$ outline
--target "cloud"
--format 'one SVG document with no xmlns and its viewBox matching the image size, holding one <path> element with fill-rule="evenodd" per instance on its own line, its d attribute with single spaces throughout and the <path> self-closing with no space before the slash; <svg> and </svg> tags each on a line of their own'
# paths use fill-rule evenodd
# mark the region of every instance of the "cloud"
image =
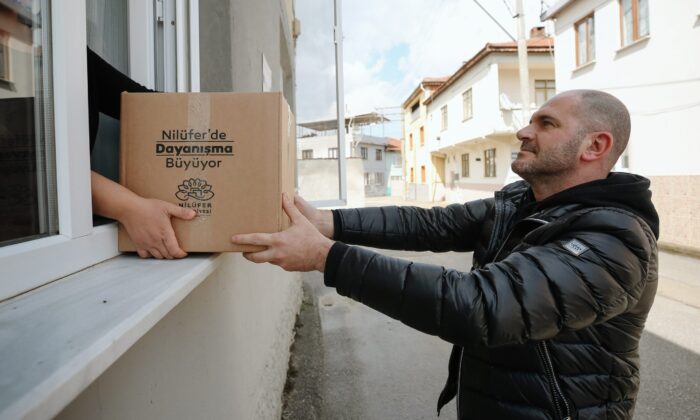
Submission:
<svg viewBox="0 0 700 420">
<path fill-rule="evenodd" d="M 378 108 L 400 106 L 424 77 L 450 75 L 488 42 L 502 42 L 511 40 L 472 0 L 345 0 L 342 8 L 343 30 L 345 104 L 351 115 L 370 112 Z M 297 46 L 297 100 L 299 121 L 335 117 L 335 69 L 332 31 L 333 17 L 333 1 L 297 0 L 295 4 L 297 17 L 302 21 L 302 33 Z M 517 33 L 515 24 L 505 4 L 509 0 L 479 0 L 513 35 Z M 540 0 L 525 0 L 526 29 L 539 24 Z"/>
</svg>

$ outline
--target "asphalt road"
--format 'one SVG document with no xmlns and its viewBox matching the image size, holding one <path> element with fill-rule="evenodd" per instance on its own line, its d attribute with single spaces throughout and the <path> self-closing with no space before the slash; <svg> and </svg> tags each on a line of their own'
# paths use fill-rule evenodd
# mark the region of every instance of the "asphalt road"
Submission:
<svg viewBox="0 0 700 420">
<path fill-rule="evenodd" d="M 297 338 L 293 348 L 283 419 L 435 419 L 437 398 L 447 376 L 447 363 L 451 345 L 437 338 L 425 335 L 358 303 L 337 295 L 334 290 L 324 287 L 320 273 L 309 273 L 304 276 L 306 296 L 297 327 Z M 646 420 L 671 419 L 700 419 L 700 338 L 697 334 L 700 323 L 700 309 L 692 304 L 699 296 L 689 296 L 700 289 L 692 273 L 700 272 L 700 261 L 666 256 L 662 261 L 661 290 L 671 290 L 672 298 L 675 282 L 687 287 L 674 299 L 658 294 L 641 343 L 642 383 L 634 419 Z M 437 254 L 382 251 L 394 256 L 466 270 L 470 267 L 470 255 L 453 253 Z M 456 418 L 454 403 L 449 403 L 439 418 Z"/>
</svg>

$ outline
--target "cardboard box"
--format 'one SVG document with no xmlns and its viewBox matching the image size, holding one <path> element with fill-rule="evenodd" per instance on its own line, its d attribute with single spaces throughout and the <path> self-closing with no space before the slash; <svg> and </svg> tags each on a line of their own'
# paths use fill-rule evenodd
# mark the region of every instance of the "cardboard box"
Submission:
<svg viewBox="0 0 700 420">
<path fill-rule="evenodd" d="M 193 221 L 187 221 L 171 218 L 180 246 L 188 252 L 254 251 L 261 247 L 231 245 L 230 236 L 237 233 L 274 232 L 286 229 L 289 222 L 281 207 L 282 191 L 293 197 L 295 185 L 296 154 L 294 117 L 281 93 L 123 93 L 121 107 L 120 183 L 142 197 L 156 198 L 196 210 L 198 215 Z M 119 251 L 136 251 L 125 229 L 119 225 Z"/>
</svg>

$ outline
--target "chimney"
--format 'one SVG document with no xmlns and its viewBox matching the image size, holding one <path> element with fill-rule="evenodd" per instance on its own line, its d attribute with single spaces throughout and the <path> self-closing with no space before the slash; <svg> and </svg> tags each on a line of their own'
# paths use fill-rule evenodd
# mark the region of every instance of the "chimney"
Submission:
<svg viewBox="0 0 700 420">
<path fill-rule="evenodd" d="M 530 38 L 542 38 L 546 37 L 545 31 L 545 27 L 543 26 L 536 26 L 530 29 Z"/>
</svg>

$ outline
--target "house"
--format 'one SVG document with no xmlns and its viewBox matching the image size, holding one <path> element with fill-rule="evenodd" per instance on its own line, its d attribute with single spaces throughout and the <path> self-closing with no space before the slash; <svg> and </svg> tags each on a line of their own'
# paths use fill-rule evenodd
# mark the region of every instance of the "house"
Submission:
<svg viewBox="0 0 700 420">
<path fill-rule="evenodd" d="M 144 260 L 117 252 L 117 225 L 92 220 L 90 170 L 98 168 L 109 175 L 117 155 L 118 123 L 103 115 L 95 152 L 90 156 L 86 51 L 88 46 L 116 67 L 148 87 L 171 91 L 280 91 L 294 110 L 295 45 L 299 27 L 292 0 L 229 1 L 111 0 L 53 2 L 14 0 L 0 3 L 0 175 L 0 327 L 0 419 L 33 418 L 84 419 L 105 418 L 279 418 L 296 314 L 300 306 L 302 293 L 299 276 L 268 265 L 251 265 L 239 254 L 202 254 L 175 261 Z"/>
<path fill-rule="evenodd" d="M 443 82 L 424 102 L 426 109 L 425 144 L 419 151 L 416 168 L 421 174 L 417 180 L 428 194 L 417 195 L 418 199 L 458 201 L 465 201 L 490 195 L 509 181 L 510 164 L 517 154 L 520 146 L 515 134 L 530 118 L 522 114 L 522 102 L 520 97 L 517 47 L 516 42 L 489 43 Z M 553 55 L 554 47 L 552 39 L 544 36 L 542 28 L 535 28 L 527 42 L 531 109 L 535 109 L 555 93 Z"/>
<path fill-rule="evenodd" d="M 632 130 L 629 145 L 617 165 L 617 169 L 640 174 L 651 179 L 654 202 L 661 219 L 660 245 L 688 252 L 700 253 L 700 166 L 697 161 L 700 152 L 695 123 L 700 117 L 700 80 L 697 70 L 700 66 L 700 3 L 695 0 L 681 0 L 670 2 L 654 0 L 581 0 L 557 2 L 543 14 L 542 19 L 553 21 L 557 52 L 555 59 L 557 90 L 581 88 L 599 89 L 615 95 L 629 107 L 632 121 Z"/>
<path fill-rule="evenodd" d="M 347 172 L 348 180 L 355 186 L 358 176 L 362 182 L 365 197 L 387 195 L 391 168 L 387 155 L 396 155 L 396 150 L 389 151 L 390 138 L 382 135 L 381 125 L 389 119 L 375 112 L 345 118 L 345 157 L 350 160 L 359 160 L 359 172 L 353 170 Z M 338 159 L 337 120 L 325 120 L 308 122 L 298 124 L 297 147 L 297 157 L 300 161 L 299 174 L 299 186 L 301 195 L 309 199 L 321 199 L 321 195 L 327 198 L 329 189 L 337 191 L 337 165 Z M 331 179 L 332 186 L 324 187 L 320 183 Z M 328 168 L 332 171 L 324 175 L 320 167 Z M 322 162 L 321 159 L 332 161 Z"/>
<path fill-rule="evenodd" d="M 422 81 L 402 104 L 404 112 L 404 127 L 403 162 L 405 186 L 405 198 L 423 201 L 431 201 L 430 197 L 434 196 L 435 186 L 445 184 L 443 179 L 444 173 L 443 166 L 438 166 L 439 161 L 434 161 L 426 151 L 426 130 L 427 116 L 425 103 L 433 92 L 439 88 L 447 79 L 447 77 L 426 77 Z"/>
</svg>

